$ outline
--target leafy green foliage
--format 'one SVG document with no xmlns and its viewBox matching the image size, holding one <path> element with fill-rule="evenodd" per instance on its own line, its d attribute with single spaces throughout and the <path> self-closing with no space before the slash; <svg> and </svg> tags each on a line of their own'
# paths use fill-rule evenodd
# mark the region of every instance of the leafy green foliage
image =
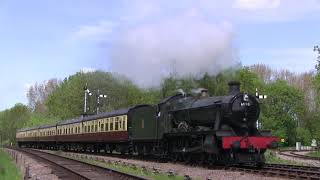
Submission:
<svg viewBox="0 0 320 180">
<path fill-rule="evenodd" d="M 244 68 L 237 71 L 236 74 L 236 80 L 238 80 L 241 84 L 241 91 L 246 92 L 253 94 L 255 94 L 256 90 L 257 89 L 255 88 L 260 89 L 263 87 L 263 83 L 261 79 L 256 75 L 258 74 L 253 73 L 248 67 L 244 67 Z"/>
<path fill-rule="evenodd" d="M 99 88 L 99 94 L 104 94 L 108 96 L 106 99 L 102 98 L 100 103 L 102 106 L 100 111 L 106 111 L 124 107 L 132 106 L 137 104 L 146 103 L 155 103 L 155 100 L 158 100 L 158 92 L 154 90 L 143 90 L 139 88 L 126 78 L 106 72 L 98 71 L 86 73 L 80 72 L 65 79 L 48 97 L 46 104 L 50 115 L 64 119 L 80 116 L 83 112 L 84 96 L 84 88 L 86 85 L 93 94 L 92 96 L 88 96 L 88 101 L 89 113 L 96 113 L 96 97 Z"/>
<path fill-rule="evenodd" d="M 30 127 L 39 126 L 45 124 L 52 124 L 59 121 L 60 119 L 52 117 L 50 117 L 44 114 L 38 113 L 32 113 L 30 117 L 26 122 L 24 125 L 24 127 Z"/>
<path fill-rule="evenodd" d="M 265 86 L 266 90 L 268 93 L 268 99 L 264 100 L 262 107 L 262 114 L 261 118 L 262 124 L 263 129 L 271 129 L 274 135 L 278 136 L 278 137 L 286 139 L 286 143 L 289 145 L 293 145 L 297 139 L 297 133 L 296 129 L 300 121 L 302 121 L 304 111 L 305 111 L 303 104 L 303 95 L 300 91 L 293 87 L 288 85 L 285 81 L 278 80 Z"/>
<path fill-rule="evenodd" d="M 0 112 L 0 141 L 2 144 L 2 141 L 7 140 L 10 142 L 15 142 L 15 135 L 16 130 L 23 127 L 30 117 L 30 112 L 26 105 L 20 104 L 16 104 L 13 108 Z"/>
<path fill-rule="evenodd" d="M 303 145 L 310 146 L 311 144 L 312 139 L 312 135 L 310 131 L 308 129 L 300 127 L 297 127 L 296 131 L 297 133 L 297 141 L 301 142 Z"/>
</svg>

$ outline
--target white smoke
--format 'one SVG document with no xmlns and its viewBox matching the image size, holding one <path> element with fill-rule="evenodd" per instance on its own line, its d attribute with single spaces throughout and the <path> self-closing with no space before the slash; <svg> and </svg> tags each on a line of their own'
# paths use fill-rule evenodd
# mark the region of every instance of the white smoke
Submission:
<svg viewBox="0 0 320 180">
<path fill-rule="evenodd" d="M 231 25 L 225 22 L 220 24 L 212 23 L 203 19 L 192 16 L 186 16 L 156 23 L 143 24 L 135 27 L 127 28 L 119 33 L 113 45 L 111 65 L 113 71 L 124 74 L 133 80 L 139 85 L 151 87 L 159 85 L 161 80 L 172 72 L 179 76 L 194 74 L 198 75 L 207 72 L 210 74 L 215 74 L 226 68 L 233 66 L 236 62 L 234 56 L 233 42 L 234 38 L 233 30 Z"/>
</svg>

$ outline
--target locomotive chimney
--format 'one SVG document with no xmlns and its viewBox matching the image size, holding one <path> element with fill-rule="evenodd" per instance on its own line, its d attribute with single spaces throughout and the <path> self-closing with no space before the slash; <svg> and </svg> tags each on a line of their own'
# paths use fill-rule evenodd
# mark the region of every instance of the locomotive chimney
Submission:
<svg viewBox="0 0 320 180">
<path fill-rule="evenodd" d="M 240 92 L 240 82 L 236 81 L 231 81 L 228 83 L 229 87 L 229 95 L 234 95 Z"/>
</svg>

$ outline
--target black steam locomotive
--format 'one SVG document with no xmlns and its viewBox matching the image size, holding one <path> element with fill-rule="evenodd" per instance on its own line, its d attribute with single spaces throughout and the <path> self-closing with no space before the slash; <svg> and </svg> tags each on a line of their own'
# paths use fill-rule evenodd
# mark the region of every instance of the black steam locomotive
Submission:
<svg viewBox="0 0 320 180">
<path fill-rule="evenodd" d="M 189 95 L 181 93 L 167 98 L 155 106 L 143 105 L 122 109 L 93 116 L 87 116 L 60 122 L 55 124 L 18 130 L 17 135 L 17 141 L 19 146 L 39 148 L 56 149 L 65 149 L 77 151 L 93 151 L 100 152 L 102 151 L 110 153 L 117 151 L 123 154 L 142 155 L 151 154 L 160 159 L 169 159 L 173 161 L 184 161 L 188 163 L 215 164 L 245 164 L 257 166 L 263 165 L 265 161 L 264 154 L 265 150 L 269 148 L 275 148 L 277 145 L 278 138 L 271 136 L 270 131 L 260 131 L 255 127 L 260 113 L 258 98 L 249 94 L 240 92 L 240 83 L 236 82 L 229 82 L 229 94 L 225 96 L 209 96 L 207 90 L 203 89 L 196 95 Z"/>
</svg>

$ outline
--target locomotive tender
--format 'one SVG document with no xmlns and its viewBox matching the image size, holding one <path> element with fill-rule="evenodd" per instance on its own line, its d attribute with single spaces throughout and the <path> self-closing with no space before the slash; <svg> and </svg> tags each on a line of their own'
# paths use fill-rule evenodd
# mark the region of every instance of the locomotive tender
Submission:
<svg viewBox="0 0 320 180">
<path fill-rule="evenodd" d="M 59 122 L 55 124 L 18 130 L 16 137 L 19 146 L 47 149 L 62 149 L 78 151 L 92 151 L 99 152 L 102 150 L 107 153 L 111 153 L 116 151 L 122 154 L 143 155 L 151 154 L 160 159 L 169 159 L 173 161 L 184 161 L 188 163 L 193 162 L 207 164 L 242 164 L 260 166 L 265 163 L 264 152 L 269 148 L 277 148 L 278 137 L 272 137 L 270 131 L 261 131 L 256 128 L 256 123 L 260 112 L 258 98 L 252 95 L 240 92 L 240 83 L 233 81 L 229 83 L 229 94 L 225 96 L 208 96 L 207 90 L 203 90 L 197 96 L 193 96 L 182 93 L 169 97 L 163 100 L 158 104 L 154 106 L 148 105 L 140 105 L 128 108 L 91 116 L 83 116 L 79 118 Z"/>
</svg>

